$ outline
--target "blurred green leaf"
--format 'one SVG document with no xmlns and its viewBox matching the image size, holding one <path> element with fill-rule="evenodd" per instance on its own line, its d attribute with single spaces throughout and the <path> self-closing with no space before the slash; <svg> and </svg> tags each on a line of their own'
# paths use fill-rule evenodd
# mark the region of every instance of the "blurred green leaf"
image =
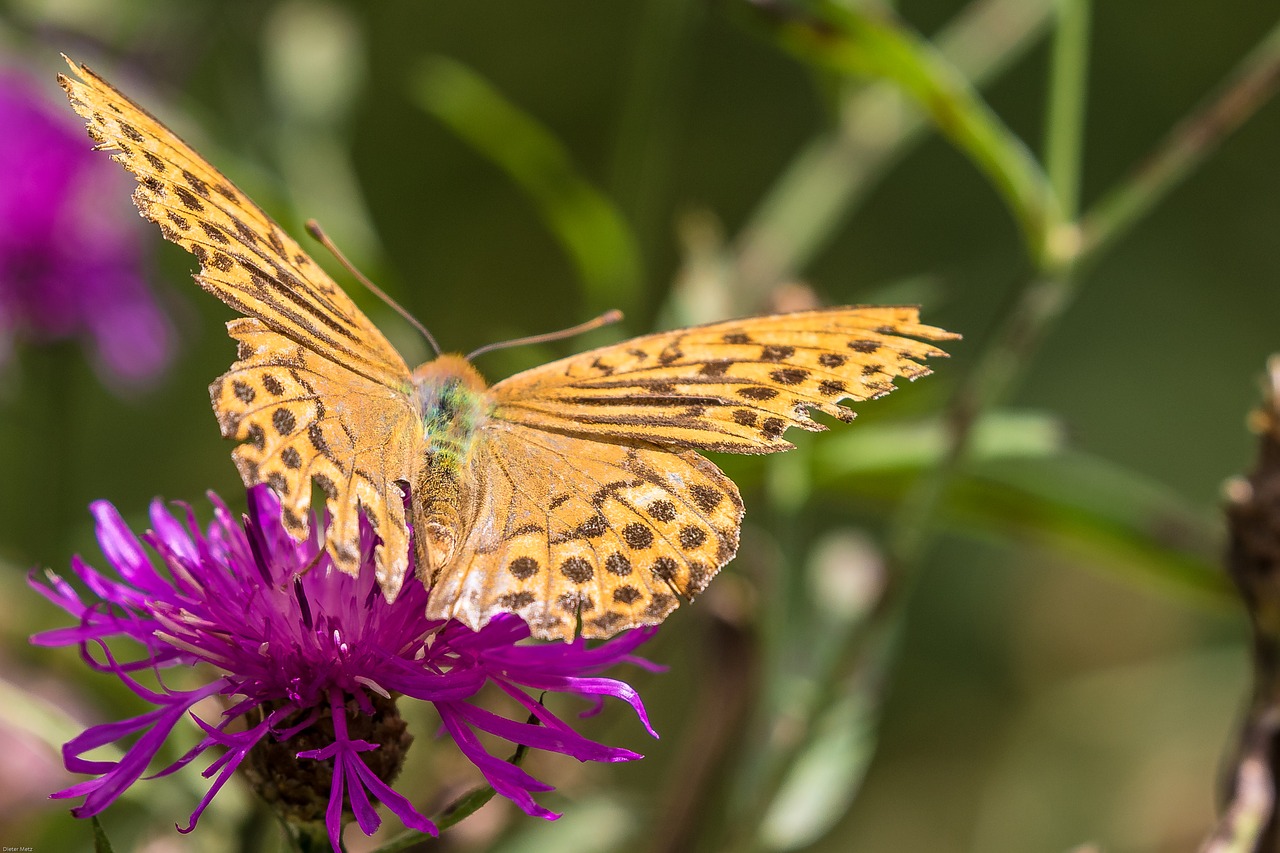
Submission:
<svg viewBox="0 0 1280 853">
<path fill-rule="evenodd" d="M 1065 451 L 1049 457 L 1017 459 L 976 456 L 973 465 L 949 487 L 940 510 L 942 524 L 956 532 L 1027 540 L 1058 551 L 1085 556 L 1108 574 L 1190 596 L 1200 602 L 1219 604 L 1234 601 L 1234 592 L 1219 566 L 1221 538 L 1216 515 L 1191 508 L 1171 490 L 1105 460 L 1079 451 Z M 916 477 L 910 470 L 885 470 L 829 481 L 826 488 L 890 503 L 900 500 Z"/>
<path fill-rule="evenodd" d="M 1041 258 L 1046 236 L 1059 219 L 1055 198 L 1044 172 L 1020 139 L 998 118 L 964 76 L 937 49 L 895 19 L 874 15 L 831 0 L 801 3 L 788 0 L 754 0 L 747 4 L 760 24 L 779 46 L 800 60 L 816 68 L 846 76 L 890 79 L 919 104 L 937 127 L 987 175 L 1013 211 L 1033 258 Z"/>
<path fill-rule="evenodd" d="M 790 850 L 805 846 L 821 838 L 837 823 L 853 802 L 875 748 L 879 704 L 866 689 L 855 689 L 842 696 L 822 713 L 816 722 L 813 738 L 795 757 L 774 799 L 765 813 L 760 829 L 761 842 L 768 850 Z"/>
<path fill-rule="evenodd" d="M 638 304 L 641 279 L 640 255 L 627 225 L 611 201 L 578 172 L 565 148 L 545 127 L 503 97 L 495 88 L 468 67 L 446 57 L 430 56 L 423 60 L 413 88 L 418 103 L 505 171 L 528 194 L 577 267 L 591 308 L 621 307 L 627 311 Z"/>
<path fill-rule="evenodd" d="M 941 420 L 932 419 L 918 422 L 887 421 L 857 424 L 857 428 L 826 436 L 812 448 L 812 476 L 819 486 L 846 477 L 899 469 L 919 470 L 936 464 L 948 447 L 948 430 Z M 976 462 L 999 459 L 1047 457 L 1058 453 L 1066 446 L 1064 430 L 1056 417 L 1045 413 L 1003 410 L 979 419 L 973 428 L 971 458 Z"/>
<path fill-rule="evenodd" d="M 489 849 L 491 853 L 610 853 L 646 849 L 637 837 L 640 824 L 637 811 L 633 806 L 608 795 L 598 795 L 576 800 L 561 818 L 553 822 L 527 820 L 517 824 L 517 830 Z"/>
</svg>

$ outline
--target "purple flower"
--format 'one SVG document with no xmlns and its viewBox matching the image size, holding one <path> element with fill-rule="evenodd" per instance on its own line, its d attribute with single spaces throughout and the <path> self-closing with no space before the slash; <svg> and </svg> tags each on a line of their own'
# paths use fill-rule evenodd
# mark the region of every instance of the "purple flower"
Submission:
<svg viewBox="0 0 1280 853">
<path fill-rule="evenodd" d="M 55 798 L 84 797 L 72 814 L 86 818 L 102 811 L 142 776 L 174 726 L 189 713 L 206 735 L 194 749 L 149 779 L 185 766 L 215 745 L 224 750 L 203 773 L 215 780 L 191 816 L 186 832 L 237 768 L 282 816 L 296 823 L 324 823 L 336 851 L 344 824 L 353 818 L 367 835 L 380 825 L 369 796 L 384 804 L 409 828 L 435 833 L 435 826 L 391 786 L 410 742 L 393 697 L 404 696 L 433 703 L 449 736 L 496 790 L 533 816 L 558 817 L 535 802 L 532 794 L 552 788 L 483 748 L 476 731 L 587 761 L 629 761 L 642 756 L 585 739 L 525 689 L 588 696 L 597 708 L 607 695 L 629 702 L 652 735 L 643 704 L 630 685 L 595 674 L 621 661 L 650 666 L 630 653 L 653 633 L 639 629 L 590 648 L 580 638 L 572 643 L 524 644 L 530 633 L 521 619 L 503 614 L 477 633 L 459 623 L 425 619 L 426 589 L 407 583 L 395 603 L 387 604 L 373 578 L 371 529 L 361 521 L 365 568 L 358 579 L 336 572 L 320 548 L 320 524 L 302 544 L 292 540 L 281 525 L 279 502 L 268 488 L 251 488 L 242 527 L 215 495 L 215 519 L 202 534 L 188 506 L 177 518 L 158 500 L 151 505 L 152 530 L 141 538 L 168 568 L 162 575 L 111 504 L 93 503 L 99 543 L 118 580 L 74 558 L 73 569 L 94 596 L 86 601 L 64 580 L 49 572 L 47 585 L 32 580 L 34 588 L 78 620 L 78 625 L 38 634 L 32 642 L 46 646 L 77 645 L 90 667 L 116 675 L 155 709 L 132 719 L 92 727 L 63 747 L 66 767 L 95 777 L 54 794 Z M 533 723 L 507 719 L 469 701 L 486 685 L 494 685 L 524 707 Z M 166 686 L 161 669 L 210 664 L 208 682 L 188 691 Z M 136 737 L 117 763 L 83 758 L 93 748 Z M 225 709 L 216 720 L 200 720 L 191 708 L 209 696 L 222 696 Z M 116 656 L 106 642 L 120 638 L 142 646 L 145 652 L 127 660 Z M 144 687 L 133 674 L 153 670 L 160 687 Z"/>
<path fill-rule="evenodd" d="M 5 128 L 4 145 L 0 146 L 0 366 L 4 365 L 18 341 L 42 343 L 82 336 L 90 345 L 102 377 L 117 385 L 142 385 L 157 378 L 170 361 L 175 336 L 166 314 L 157 306 L 141 272 L 140 223 L 127 204 L 128 180 L 103 158 L 95 155 L 70 112 L 50 104 L 26 78 L 0 69 L 0 126 Z"/>
</svg>

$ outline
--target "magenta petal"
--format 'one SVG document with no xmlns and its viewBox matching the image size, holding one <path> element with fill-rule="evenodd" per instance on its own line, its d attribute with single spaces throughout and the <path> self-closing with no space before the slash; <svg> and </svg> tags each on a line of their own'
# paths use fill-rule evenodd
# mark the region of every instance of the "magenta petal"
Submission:
<svg viewBox="0 0 1280 853">
<path fill-rule="evenodd" d="M 335 761 L 330 797 L 326 810 L 326 826 L 331 842 L 333 853 L 343 853 L 341 842 L 342 836 L 342 817 L 345 782 L 344 778 L 345 764 L 340 761 Z"/>
<path fill-rule="evenodd" d="M 598 675 L 615 664 L 639 661 L 631 653 L 653 632 L 639 630 L 604 643 L 528 643 L 529 627 L 515 615 L 501 614 L 478 632 L 460 623 L 425 619 L 428 591 L 419 583 L 406 584 L 393 604 L 378 594 L 371 557 L 376 538 L 366 519 L 361 519 L 362 572 L 355 578 L 335 571 L 321 549 L 323 523 L 317 520 L 307 541 L 295 542 L 282 526 L 279 502 L 268 488 L 250 489 L 247 516 L 239 523 L 215 496 L 215 520 L 203 529 L 189 507 L 151 504 L 151 531 L 139 540 L 108 503 L 94 504 L 98 535 L 110 566 L 104 573 L 75 558 L 71 568 L 93 593 L 84 599 L 62 578 L 29 579 L 32 586 L 76 621 L 73 625 L 38 635 L 32 642 L 78 647 L 87 665 L 118 679 L 154 709 L 137 717 L 90 728 L 64 747 L 66 767 L 94 776 L 56 793 L 59 798 L 83 798 L 74 814 L 95 815 L 142 778 L 172 729 L 200 698 L 221 693 L 232 703 L 215 719 L 192 718 L 205 733 L 199 743 L 150 778 L 165 776 L 214 752 L 201 774 L 213 781 L 181 830 L 191 832 L 209 804 L 264 736 L 287 745 L 325 713 L 333 718 L 334 742 L 294 752 L 298 761 L 333 760 L 334 772 L 324 817 L 332 846 L 340 850 L 344 811 L 367 833 L 381 822 L 375 804 L 380 801 L 408 827 L 433 834 L 436 826 L 367 767 L 360 753 L 389 747 L 349 737 L 347 713 L 374 714 L 374 692 L 434 703 L 453 744 L 479 768 L 494 790 L 532 816 L 557 818 L 533 797 L 554 788 L 483 748 L 479 731 L 517 744 L 599 762 L 630 761 L 641 755 L 587 739 L 528 694 L 525 688 L 570 694 L 600 702 L 606 695 L 629 703 L 652 733 L 640 696 L 626 683 Z M 221 674 L 195 690 L 181 693 L 165 687 L 166 667 L 204 663 Z M 487 683 L 513 696 L 537 723 L 508 718 L 473 704 Z M 97 746 L 129 742 L 120 761 L 94 761 L 84 757 Z M 243 732 L 230 725 L 255 708 L 271 709 L 265 718 Z M 161 687 L 145 686 L 130 673 L 151 669 Z"/>
<path fill-rule="evenodd" d="M 478 768 L 495 791 L 513 801 L 529 815 L 553 819 L 560 816 L 540 806 L 532 799 L 531 791 L 553 791 L 553 787 L 541 782 L 510 763 L 497 758 L 486 751 L 475 736 L 457 716 L 455 709 L 451 704 L 441 704 L 436 707 L 446 729 L 462 751 Z"/>
<path fill-rule="evenodd" d="M 350 780 L 347 797 L 358 826 L 365 835 L 371 835 L 380 827 L 381 821 L 369 800 L 367 791 L 356 772 L 355 767 L 364 765 L 358 755 L 344 751 L 338 758 L 345 766 L 345 775 Z"/>
<path fill-rule="evenodd" d="M 110 763 L 110 769 L 96 781 L 96 786 L 84 792 L 85 799 L 82 805 L 71 810 L 76 817 L 89 817 L 99 813 L 113 802 L 123 791 L 140 778 L 176 723 L 184 716 L 188 708 L 205 696 L 214 693 L 216 689 L 205 688 L 184 695 L 181 700 L 118 726 L 102 726 L 88 731 L 64 746 L 64 758 L 68 769 L 77 770 L 81 766 L 93 766 L 88 772 L 102 773 L 102 763 L 85 761 L 79 758 L 80 754 L 99 745 L 112 742 L 121 734 L 137 730 L 144 722 L 151 725 L 118 763 Z"/>
<path fill-rule="evenodd" d="M 373 793 L 375 797 L 397 815 L 406 827 L 435 836 L 438 835 L 438 830 L 434 823 L 417 811 L 409 801 L 381 780 L 361 760 L 352 762 L 351 768 L 359 775 L 361 783 Z"/>
<path fill-rule="evenodd" d="M 162 595 L 171 594 L 171 588 L 157 574 L 142 548 L 140 541 L 129 529 L 114 506 L 104 501 L 94 501 L 89 508 L 96 521 L 96 535 L 104 555 L 126 581 L 138 588 Z"/>
<path fill-rule="evenodd" d="M 471 725 L 512 742 L 540 749 L 562 753 L 582 761 L 612 762 L 634 760 L 643 756 L 628 750 L 606 747 L 579 735 L 563 724 L 554 728 L 514 721 L 466 703 L 456 703 L 452 706 L 454 711 Z"/>
</svg>

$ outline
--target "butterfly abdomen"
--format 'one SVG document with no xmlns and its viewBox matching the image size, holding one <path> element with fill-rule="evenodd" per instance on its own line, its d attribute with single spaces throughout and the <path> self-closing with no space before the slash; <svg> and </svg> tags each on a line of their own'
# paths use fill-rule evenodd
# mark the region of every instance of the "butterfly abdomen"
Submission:
<svg viewBox="0 0 1280 853">
<path fill-rule="evenodd" d="M 488 404 L 484 381 L 470 364 L 459 356 L 447 355 L 419 367 L 413 374 L 414 396 L 423 427 L 423 458 L 412 488 L 419 571 L 429 584 L 441 568 L 450 562 L 464 536 L 471 514 L 469 508 L 472 501 L 466 485 L 473 480 L 466 473 L 471 460 L 476 434 L 484 421 Z"/>
</svg>

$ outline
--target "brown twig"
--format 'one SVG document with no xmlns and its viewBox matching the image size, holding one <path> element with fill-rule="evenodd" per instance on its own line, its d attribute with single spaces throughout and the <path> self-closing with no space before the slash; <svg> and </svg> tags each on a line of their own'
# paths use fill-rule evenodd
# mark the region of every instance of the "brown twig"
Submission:
<svg viewBox="0 0 1280 853">
<path fill-rule="evenodd" d="M 1233 770 L 1229 778 L 1222 818 L 1201 851 L 1216 853 L 1274 850 L 1280 838 L 1277 832 L 1275 809 L 1280 723 L 1280 358 L 1273 357 L 1268 366 L 1269 383 L 1263 405 L 1251 420 L 1260 437 L 1257 467 L 1248 477 L 1231 481 L 1227 487 L 1230 545 L 1226 564 L 1246 606 L 1252 627 L 1254 675 L 1253 690 Z"/>
</svg>

